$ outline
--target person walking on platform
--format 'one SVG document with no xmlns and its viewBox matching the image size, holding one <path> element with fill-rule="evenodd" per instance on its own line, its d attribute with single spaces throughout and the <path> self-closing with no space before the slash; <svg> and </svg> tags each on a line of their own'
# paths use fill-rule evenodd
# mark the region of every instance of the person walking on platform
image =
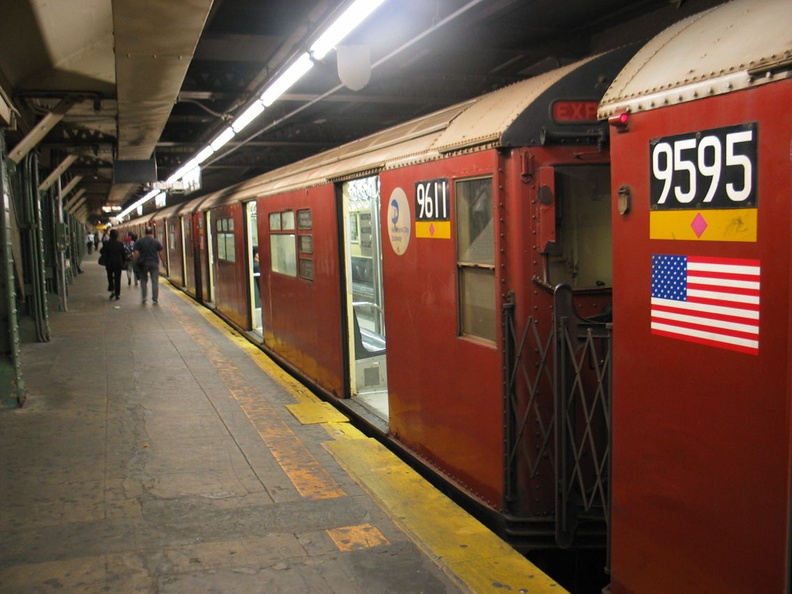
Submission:
<svg viewBox="0 0 792 594">
<path fill-rule="evenodd" d="M 131 285 L 133 275 L 134 277 L 134 283 L 137 287 L 139 279 L 138 273 L 134 264 L 134 246 L 138 236 L 134 233 L 130 233 L 124 240 L 127 264 L 126 270 L 127 274 L 128 285 Z"/>
<path fill-rule="evenodd" d="M 153 228 L 147 227 L 145 231 L 145 236 L 136 242 L 134 248 L 134 256 L 140 272 L 140 276 L 142 304 L 145 304 L 147 300 L 147 290 L 148 278 L 150 277 L 152 285 L 152 303 L 158 304 L 158 290 L 159 268 L 160 259 L 159 254 L 163 248 L 161 244 L 157 239 L 153 237 Z"/>
<path fill-rule="evenodd" d="M 118 230 L 112 229 L 110 232 L 108 241 L 104 243 L 100 251 L 100 254 L 107 272 L 109 299 L 120 300 L 120 291 L 122 270 L 126 267 L 126 261 L 124 244 L 118 240 Z"/>
</svg>

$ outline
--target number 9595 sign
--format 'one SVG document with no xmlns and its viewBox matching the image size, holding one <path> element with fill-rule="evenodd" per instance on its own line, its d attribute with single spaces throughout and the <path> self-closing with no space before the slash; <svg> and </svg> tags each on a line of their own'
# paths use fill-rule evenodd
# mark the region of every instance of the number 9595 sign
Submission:
<svg viewBox="0 0 792 594">
<path fill-rule="evenodd" d="M 756 124 L 752 123 L 654 139 L 650 140 L 650 179 L 651 207 L 656 210 L 685 209 L 698 209 L 749 208 L 756 207 L 757 143 L 758 130 Z"/>
</svg>

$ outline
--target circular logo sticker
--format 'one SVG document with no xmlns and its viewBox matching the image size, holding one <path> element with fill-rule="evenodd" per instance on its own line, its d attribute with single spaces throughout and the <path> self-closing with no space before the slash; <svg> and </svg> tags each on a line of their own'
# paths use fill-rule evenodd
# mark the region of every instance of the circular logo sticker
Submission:
<svg viewBox="0 0 792 594">
<path fill-rule="evenodd" d="M 410 242 L 411 226 L 411 217 L 410 210 L 406 194 L 402 188 L 398 187 L 392 191 L 389 200 L 387 219 L 387 223 L 388 231 L 391 247 L 397 255 L 402 255 L 406 250 Z"/>
</svg>

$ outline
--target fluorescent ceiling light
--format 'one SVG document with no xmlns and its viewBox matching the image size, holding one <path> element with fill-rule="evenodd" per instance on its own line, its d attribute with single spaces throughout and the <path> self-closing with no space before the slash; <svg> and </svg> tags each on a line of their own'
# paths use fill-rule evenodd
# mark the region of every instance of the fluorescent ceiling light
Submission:
<svg viewBox="0 0 792 594">
<path fill-rule="evenodd" d="M 266 89 L 261 95 L 260 100 L 266 108 L 268 107 L 284 93 L 313 67 L 313 62 L 310 55 L 307 52 L 303 54 Z"/>
<path fill-rule="evenodd" d="M 197 154 L 194 160 L 199 164 L 203 162 L 207 159 L 214 153 L 214 149 L 210 146 L 206 146 Z"/>
<path fill-rule="evenodd" d="M 352 31 L 382 4 L 385 0 L 356 0 L 317 40 L 310 48 L 310 52 L 315 59 L 321 60 L 347 36 Z"/>
<path fill-rule="evenodd" d="M 150 191 L 140 199 L 131 206 L 126 209 L 114 218 L 118 220 L 122 220 L 125 216 L 137 208 L 141 206 L 161 191 L 156 189 Z"/>
<path fill-rule="evenodd" d="M 172 184 L 180 179 L 197 167 L 248 125 L 290 88 L 313 67 L 315 61 L 323 58 L 382 4 L 385 0 L 356 0 L 341 15 L 312 45 L 309 52 L 303 54 L 263 91 L 258 101 L 252 104 L 219 136 L 208 146 L 203 149 L 196 157 L 189 161 L 168 178 L 167 183 Z"/>
<path fill-rule="evenodd" d="M 264 111 L 264 106 L 260 101 L 256 101 L 234 121 L 231 127 L 235 133 L 239 133 L 244 128 Z"/>
<path fill-rule="evenodd" d="M 179 171 L 183 174 L 187 173 L 200 165 L 200 161 L 198 160 L 198 156 L 197 156 L 190 160 L 182 166 Z"/>
<path fill-rule="evenodd" d="M 187 165 L 193 165 L 192 161 L 191 161 L 181 167 L 172 174 L 166 181 L 167 184 L 172 184 L 179 180 L 182 176 L 188 172 L 192 167 L 188 168 Z"/>
<path fill-rule="evenodd" d="M 235 131 L 229 127 L 214 140 L 210 145 L 213 151 L 217 151 L 235 136 Z"/>
</svg>

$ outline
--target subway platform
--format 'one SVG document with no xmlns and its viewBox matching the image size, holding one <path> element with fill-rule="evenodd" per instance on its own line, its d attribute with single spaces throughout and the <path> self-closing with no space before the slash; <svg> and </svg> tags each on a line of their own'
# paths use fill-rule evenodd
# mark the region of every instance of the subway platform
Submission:
<svg viewBox="0 0 792 594">
<path fill-rule="evenodd" d="M 260 593 L 491 592 L 558 593 L 564 590 L 430 485 L 378 443 L 357 431 L 339 411 L 319 400 L 213 314 L 161 281 L 159 304 L 142 305 L 138 287 L 123 285 L 120 301 L 108 301 L 105 276 L 94 255 L 82 261 L 83 273 L 69 288 L 67 311 L 50 313 L 51 342 L 22 345 L 27 398 L 24 408 L 0 411 L 0 592 L 201 592 Z"/>
</svg>

